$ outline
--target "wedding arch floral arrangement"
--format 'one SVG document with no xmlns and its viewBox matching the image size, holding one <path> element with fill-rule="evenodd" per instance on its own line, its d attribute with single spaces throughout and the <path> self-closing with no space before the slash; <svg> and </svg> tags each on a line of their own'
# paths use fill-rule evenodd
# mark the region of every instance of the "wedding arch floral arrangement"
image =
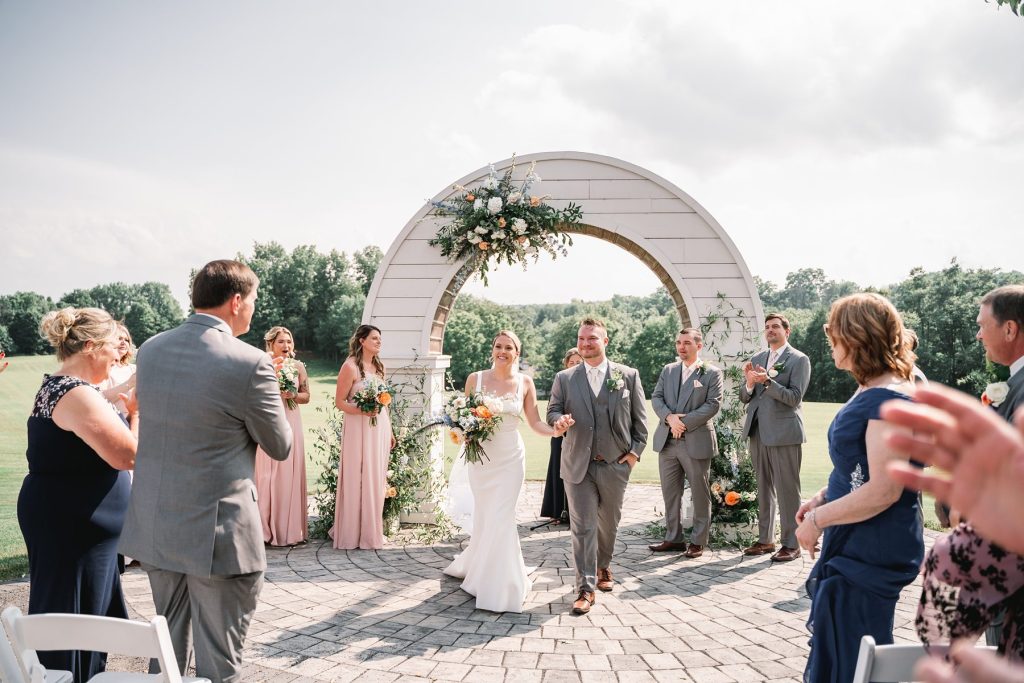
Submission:
<svg viewBox="0 0 1024 683">
<path fill-rule="evenodd" d="M 534 194 L 533 187 L 541 182 L 532 162 L 522 183 L 513 182 L 515 159 L 514 155 L 510 166 L 500 177 L 492 164 L 488 175 L 478 187 L 470 189 L 459 185 L 453 187 L 459 193 L 452 198 L 433 202 L 434 214 L 452 218 L 429 243 L 440 248 L 442 254 L 452 262 L 467 259 L 486 285 L 490 261 L 526 265 L 528 257 L 537 260 L 542 251 L 554 257 L 566 254 L 573 241 L 564 229 L 579 226 L 583 210 L 573 202 L 561 211 L 545 203 L 551 196 Z"/>
</svg>

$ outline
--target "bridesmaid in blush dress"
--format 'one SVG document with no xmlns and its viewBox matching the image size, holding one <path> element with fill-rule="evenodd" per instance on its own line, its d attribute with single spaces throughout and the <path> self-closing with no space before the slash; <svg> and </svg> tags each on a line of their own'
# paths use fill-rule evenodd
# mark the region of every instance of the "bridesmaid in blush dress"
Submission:
<svg viewBox="0 0 1024 683">
<path fill-rule="evenodd" d="M 386 407 L 375 415 L 377 424 L 371 424 L 372 413 L 364 413 L 351 399 L 369 383 L 384 382 L 385 368 L 379 357 L 382 341 L 380 330 L 372 325 L 361 325 L 350 340 L 349 354 L 338 375 L 335 405 L 345 413 L 343 428 L 334 525 L 331 534 L 335 549 L 381 549 L 384 543 L 383 512 L 389 452 L 394 445 L 389 412 Z"/>
<path fill-rule="evenodd" d="M 304 434 L 298 405 L 309 404 L 310 398 L 306 368 L 298 361 L 294 361 L 298 373 L 297 392 L 281 392 L 281 398 L 285 405 L 285 413 L 292 430 L 294 442 L 289 458 L 281 462 L 270 458 L 262 449 L 257 448 L 255 468 L 255 480 L 265 543 L 274 546 L 290 546 L 305 542 L 308 537 L 306 466 L 304 448 Z M 294 343 L 292 333 L 284 326 L 273 326 L 264 337 L 266 351 L 276 360 L 294 359 Z M 294 403 L 294 407 L 289 407 L 289 399 Z"/>
</svg>

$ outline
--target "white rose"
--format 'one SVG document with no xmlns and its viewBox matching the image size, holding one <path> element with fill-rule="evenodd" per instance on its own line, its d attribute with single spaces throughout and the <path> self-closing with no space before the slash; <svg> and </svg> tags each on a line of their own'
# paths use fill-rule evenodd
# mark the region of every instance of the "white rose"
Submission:
<svg viewBox="0 0 1024 683">
<path fill-rule="evenodd" d="M 474 201 L 473 208 L 474 211 L 478 211 L 482 209 L 483 207 L 483 202 L 482 198 L 478 198 Z"/>
<path fill-rule="evenodd" d="M 477 226 L 474 230 L 477 234 L 482 235 L 486 235 L 488 232 L 488 228 L 481 226 Z"/>
<path fill-rule="evenodd" d="M 988 398 L 992 405 L 997 407 L 1008 397 L 1009 387 L 1006 382 L 998 382 L 996 383 L 987 384 L 984 395 Z"/>
<path fill-rule="evenodd" d="M 454 400 L 453 404 L 455 408 L 460 409 L 466 406 L 466 396 L 460 396 Z"/>
<path fill-rule="evenodd" d="M 492 215 L 499 213 L 501 211 L 503 203 L 501 197 L 492 197 L 487 200 L 487 208 L 488 212 Z"/>
<path fill-rule="evenodd" d="M 506 235 L 505 231 L 500 229 L 492 232 L 491 235 L 492 239 L 503 239 Z"/>
<path fill-rule="evenodd" d="M 468 237 L 468 242 L 475 245 L 482 241 L 483 241 L 481 237 L 475 235 L 469 238 Z"/>
<path fill-rule="evenodd" d="M 777 369 L 772 368 L 767 373 L 770 378 L 774 378 L 778 376 L 779 373 Z"/>
<path fill-rule="evenodd" d="M 522 193 L 518 191 L 512 191 L 508 196 L 507 200 L 509 204 L 517 204 L 522 198 Z"/>
<path fill-rule="evenodd" d="M 512 229 L 517 233 L 521 234 L 525 232 L 527 228 L 527 224 L 526 221 L 520 218 L 515 218 L 512 222 Z"/>
</svg>

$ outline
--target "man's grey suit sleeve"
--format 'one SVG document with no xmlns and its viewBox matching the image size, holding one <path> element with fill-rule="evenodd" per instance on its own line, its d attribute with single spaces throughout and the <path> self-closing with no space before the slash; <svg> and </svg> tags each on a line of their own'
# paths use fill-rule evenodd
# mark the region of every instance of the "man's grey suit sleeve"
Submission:
<svg viewBox="0 0 1024 683">
<path fill-rule="evenodd" d="M 275 371 L 269 357 L 264 355 L 252 372 L 245 411 L 245 422 L 248 432 L 260 447 L 273 459 L 282 461 L 288 458 L 293 444 L 292 430 L 287 420 Z"/>
<path fill-rule="evenodd" d="M 665 402 L 664 388 L 667 381 L 671 364 L 664 367 L 660 374 L 655 388 L 651 397 L 652 406 L 654 411 L 662 423 L 672 411 Z"/>
<path fill-rule="evenodd" d="M 631 391 L 631 452 L 635 454 L 638 459 L 646 446 L 648 433 L 646 418 L 646 397 L 644 393 L 638 371 L 634 370 L 634 378 Z"/>
<path fill-rule="evenodd" d="M 561 374 L 557 374 L 554 379 L 548 404 L 546 418 L 549 425 L 552 426 L 561 418 L 564 412 L 564 401 L 562 377 Z"/>
<path fill-rule="evenodd" d="M 772 398 L 790 407 L 795 408 L 800 404 L 809 385 L 811 370 L 809 358 L 804 354 L 796 358 L 795 366 L 791 375 L 791 386 L 784 386 L 773 380 L 770 381 L 765 389 L 765 393 Z"/>
<path fill-rule="evenodd" d="M 701 406 L 685 415 L 682 419 L 683 424 L 690 430 L 704 425 L 720 411 L 723 392 L 723 372 L 719 369 L 710 369 L 706 374 L 707 388 L 706 400 Z"/>
<path fill-rule="evenodd" d="M 746 380 L 745 376 L 740 383 L 739 392 L 739 398 L 742 403 L 747 404 L 752 400 L 753 396 L 752 392 L 747 391 L 746 386 Z"/>
</svg>

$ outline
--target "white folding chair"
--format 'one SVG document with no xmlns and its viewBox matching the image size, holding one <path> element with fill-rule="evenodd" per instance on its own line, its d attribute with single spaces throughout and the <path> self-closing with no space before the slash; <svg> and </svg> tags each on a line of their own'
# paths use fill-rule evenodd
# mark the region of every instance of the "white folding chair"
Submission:
<svg viewBox="0 0 1024 683">
<path fill-rule="evenodd" d="M 183 678 L 178 669 L 166 621 L 163 616 L 156 616 L 149 623 L 89 615 L 55 614 L 23 615 L 17 607 L 9 607 L 2 613 L 2 619 L 27 672 L 29 683 L 47 683 L 46 671 L 36 656 L 36 650 L 85 650 L 119 654 L 157 660 L 162 674 L 149 674 L 126 672 L 103 672 L 89 680 L 99 683 L 181 683 L 185 681 L 192 683 L 210 682 L 206 678 Z"/>
<path fill-rule="evenodd" d="M 28 683 L 27 669 L 22 664 L 14 648 L 1 619 L 0 621 L 0 679 L 4 683 Z M 46 683 L 70 683 L 72 679 L 72 672 L 60 670 L 46 670 Z"/>
<path fill-rule="evenodd" d="M 873 636 L 866 635 L 862 637 L 856 669 L 853 678 L 853 683 L 897 683 L 913 681 L 913 670 L 919 660 L 929 655 L 922 644 L 908 644 L 876 645 Z M 932 655 L 944 656 L 949 646 L 934 646 L 930 647 Z M 996 651 L 995 647 L 981 646 L 981 649 Z"/>
</svg>

